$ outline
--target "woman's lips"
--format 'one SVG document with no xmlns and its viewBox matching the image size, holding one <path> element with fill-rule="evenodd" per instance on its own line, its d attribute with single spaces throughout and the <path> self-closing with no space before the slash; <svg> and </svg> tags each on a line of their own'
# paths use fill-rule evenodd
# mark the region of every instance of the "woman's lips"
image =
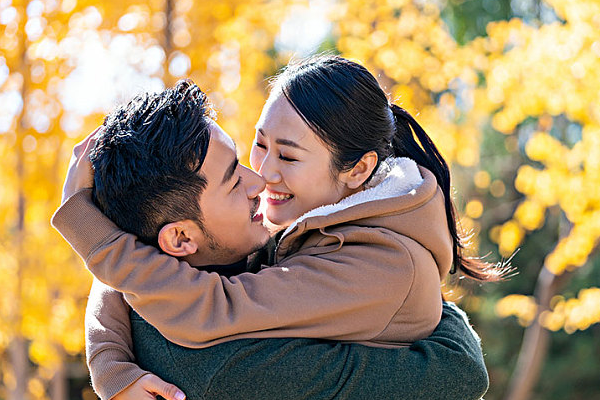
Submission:
<svg viewBox="0 0 600 400">
<path fill-rule="evenodd" d="M 263 215 L 262 213 L 258 213 L 252 217 L 252 222 L 262 222 L 263 220 Z"/>
<path fill-rule="evenodd" d="M 293 195 L 288 193 L 276 192 L 268 191 L 266 197 L 267 203 L 270 205 L 281 205 L 286 203 L 295 197 Z"/>
</svg>

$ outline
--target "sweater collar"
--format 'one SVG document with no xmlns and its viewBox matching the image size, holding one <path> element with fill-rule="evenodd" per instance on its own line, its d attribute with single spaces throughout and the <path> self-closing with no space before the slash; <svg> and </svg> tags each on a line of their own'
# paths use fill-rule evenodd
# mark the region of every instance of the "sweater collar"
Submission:
<svg viewBox="0 0 600 400">
<path fill-rule="evenodd" d="M 372 201 L 396 197 L 414 192 L 417 187 L 424 181 L 416 163 L 411 159 L 403 157 L 389 157 L 383 161 L 370 181 L 366 186 L 364 190 L 344 198 L 337 203 L 322 206 L 309 211 L 300 217 L 289 226 L 285 231 L 283 235 L 284 237 L 296 227 L 301 222 L 311 217 L 326 216 L 346 209 L 350 207 Z"/>
</svg>

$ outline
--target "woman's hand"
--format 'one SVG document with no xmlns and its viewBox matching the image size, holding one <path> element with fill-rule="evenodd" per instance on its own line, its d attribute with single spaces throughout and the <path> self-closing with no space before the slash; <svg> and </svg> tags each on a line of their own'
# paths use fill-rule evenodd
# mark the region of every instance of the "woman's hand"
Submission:
<svg viewBox="0 0 600 400">
<path fill-rule="evenodd" d="M 151 374 L 146 374 L 140 378 L 128 387 L 110 399 L 113 400 L 142 400 L 146 399 L 151 400 L 155 400 L 156 396 L 160 395 L 167 400 L 184 400 L 186 397 L 184 393 L 174 385 L 171 384 L 164 381 L 155 375 Z"/>
<path fill-rule="evenodd" d="M 96 143 L 96 134 L 104 128 L 100 126 L 74 147 L 67 174 L 64 184 L 61 204 L 78 191 L 85 188 L 91 188 L 93 185 L 93 170 L 89 156 Z"/>
</svg>

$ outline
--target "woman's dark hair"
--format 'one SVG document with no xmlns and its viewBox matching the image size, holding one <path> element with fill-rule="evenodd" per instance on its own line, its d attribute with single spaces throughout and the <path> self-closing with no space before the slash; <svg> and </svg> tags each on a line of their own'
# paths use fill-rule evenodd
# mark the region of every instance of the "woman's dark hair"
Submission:
<svg viewBox="0 0 600 400">
<path fill-rule="evenodd" d="M 465 258 L 462 253 L 464 246 L 459 235 L 455 210 L 451 196 L 450 172 L 447 164 L 433 142 L 413 117 L 404 109 L 390 102 L 374 76 L 362 65 L 338 56 L 321 55 L 296 63 L 291 63 L 273 82 L 273 93 L 281 92 L 307 124 L 332 152 L 332 171 L 337 172 L 351 169 L 366 152 L 375 151 L 379 159 L 375 170 L 387 156 L 408 157 L 434 174 L 444 196 L 448 225 L 453 241 L 453 274 L 458 267 L 466 276 L 482 281 L 500 280 L 505 271 L 504 267 L 498 268 L 479 259 Z"/>
</svg>

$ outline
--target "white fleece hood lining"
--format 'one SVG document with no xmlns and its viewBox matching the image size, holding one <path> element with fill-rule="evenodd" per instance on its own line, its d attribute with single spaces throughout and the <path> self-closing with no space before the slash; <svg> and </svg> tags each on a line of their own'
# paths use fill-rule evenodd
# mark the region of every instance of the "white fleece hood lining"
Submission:
<svg viewBox="0 0 600 400">
<path fill-rule="evenodd" d="M 287 235 L 297 224 L 306 219 L 312 217 L 329 215 L 343 210 L 349 207 L 372 201 L 396 197 L 408 194 L 414 194 L 416 188 L 422 184 L 423 180 L 415 161 L 406 157 L 399 158 L 389 157 L 382 162 L 374 175 L 364 190 L 349 196 L 334 204 L 324 205 L 307 212 L 291 224 L 285 231 L 283 236 Z"/>
</svg>

